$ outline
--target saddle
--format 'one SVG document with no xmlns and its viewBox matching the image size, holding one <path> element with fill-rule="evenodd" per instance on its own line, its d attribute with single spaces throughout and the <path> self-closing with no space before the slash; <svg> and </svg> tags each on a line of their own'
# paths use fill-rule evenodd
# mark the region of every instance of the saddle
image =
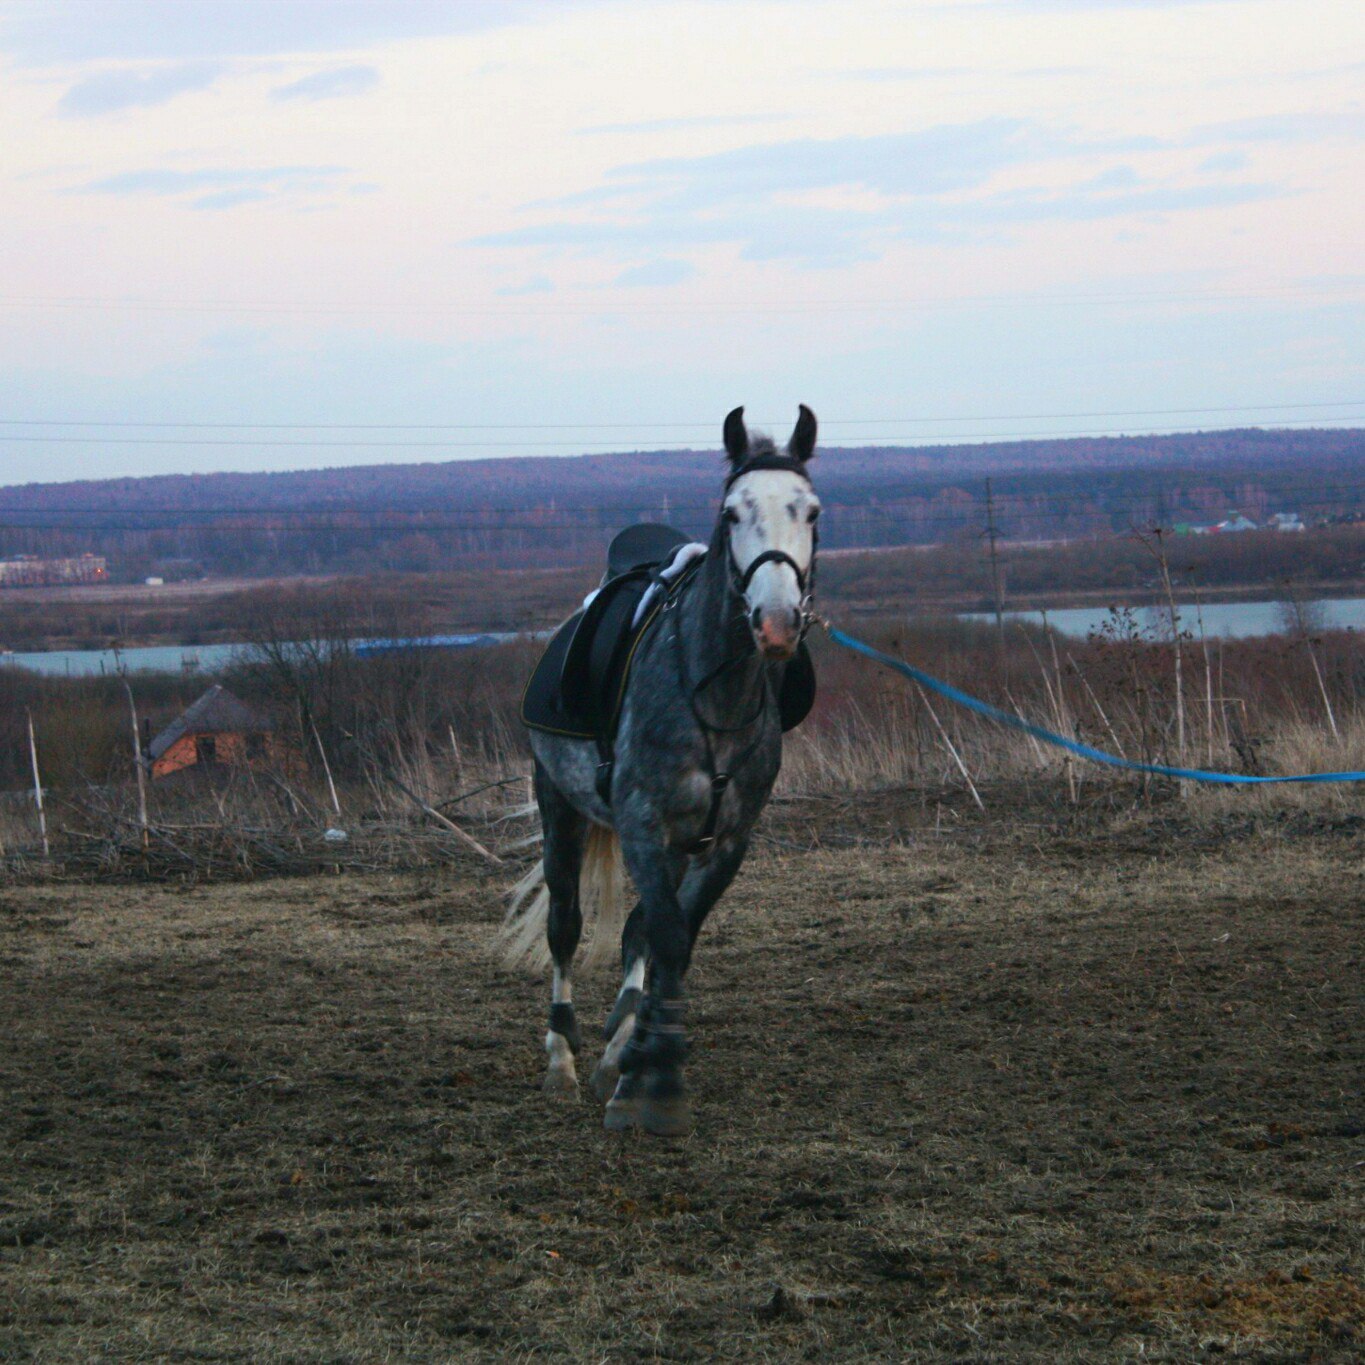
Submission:
<svg viewBox="0 0 1365 1365">
<path fill-rule="evenodd" d="M 635 618 L 642 599 L 677 551 L 689 538 L 673 528 L 658 524 L 637 524 L 619 532 L 608 548 L 606 577 L 597 592 L 556 631 L 528 681 L 521 703 L 521 719 L 528 728 L 609 746 L 614 737 L 635 652 L 668 600 L 681 589 L 702 562 L 699 558 L 661 591 L 637 623 Z M 809 713 L 815 697 L 815 671 L 803 642 L 796 657 L 784 667 L 778 705 L 784 730 L 794 728 Z"/>
</svg>

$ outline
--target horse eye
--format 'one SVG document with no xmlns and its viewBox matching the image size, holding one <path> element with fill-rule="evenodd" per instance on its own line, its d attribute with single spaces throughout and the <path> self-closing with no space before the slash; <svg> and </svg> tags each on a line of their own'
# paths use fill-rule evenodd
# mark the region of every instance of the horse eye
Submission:
<svg viewBox="0 0 1365 1365">
<path fill-rule="evenodd" d="M 817 506 L 810 509 L 807 515 L 807 519 L 808 523 L 813 523 L 818 519 L 821 509 Z"/>
<path fill-rule="evenodd" d="M 726 521 L 733 524 L 737 524 L 740 520 L 739 513 L 733 508 L 728 506 L 723 509 L 723 516 Z"/>
</svg>

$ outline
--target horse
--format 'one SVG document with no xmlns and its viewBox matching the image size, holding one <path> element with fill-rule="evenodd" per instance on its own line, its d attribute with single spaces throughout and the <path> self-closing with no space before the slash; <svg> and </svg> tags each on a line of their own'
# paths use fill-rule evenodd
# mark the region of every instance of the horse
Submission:
<svg viewBox="0 0 1365 1365">
<path fill-rule="evenodd" d="M 576 1059 L 584 1046 L 573 1008 L 572 971 L 587 908 L 596 907 L 597 920 L 590 948 L 602 953 L 620 932 L 622 981 L 604 1032 L 607 1046 L 590 1080 L 609 1131 L 680 1137 L 692 1129 L 692 1115 L 682 1076 L 686 1052 L 684 982 L 694 945 L 705 920 L 740 868 L 780 768 L 783 739 L 778 697 L 811 623 L 819 504 L 809 473 L 818 430 L 815 415 L 804 404 L 785 451 L 760 432 L 749 435 L 740 406 L 725 418 L 722 437 L 728 462 L 723 496 L 709 544 L 641 637 L 631 658 L 607 767 L 601 744 L 533 730 L 534 791 L 543 833 L 543 859 L 524 880 L 509 916 L 505 938 L 509 960 L 549 957 L 553 970 L 544 1091 L 553 1096 L 578 1097 Z M 627 918 L 615 887 L 622 859 L 639 897 Z"/>
</svg>

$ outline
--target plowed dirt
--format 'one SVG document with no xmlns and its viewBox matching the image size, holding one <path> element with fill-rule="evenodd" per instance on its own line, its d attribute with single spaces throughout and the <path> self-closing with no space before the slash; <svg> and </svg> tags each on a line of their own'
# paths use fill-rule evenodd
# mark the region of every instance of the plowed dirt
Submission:
<svg viewBox="0 0 1365 1365">
<path fill-rule="evenodd" d="M 0 1357 L 7 1360 L 484 1360 L 1355 1359 L 1365 1350 L 1365 1100 L 1365 872 L 1352 828 L 1215 837 L 1114 821 L 1075 837 L 952 842 L 923 832 L 878 848 L 760 849 L 705 932 L 692 973 L 694 1136 L 676 1143 L 608 1137 L 595 1102 L 553 1103 L 539 1095 L 545 986 L 501 971 L 488 951 L 503 882 L 477 872 L 171 888 L 46 886 L 1 894 Z M 583 1023 L 601 1021 L 614 984 L 603 977 L 579 983 Z"/>
</svg>

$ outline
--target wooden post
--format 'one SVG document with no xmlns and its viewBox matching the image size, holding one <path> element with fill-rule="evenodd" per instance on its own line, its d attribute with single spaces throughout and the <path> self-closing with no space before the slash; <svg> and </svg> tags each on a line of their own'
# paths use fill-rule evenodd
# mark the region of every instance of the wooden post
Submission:
<svg viewBox="0 0 1365 1365">
<path fill-rule="evenodd" d="M 997 530 L 994 518 L 992 484 L 989 476 L 985 482 L 986 493 L 987 523 L 986 534 L 988 538 L 994 612 L 997 630 L 997 642 L 1000 666 L 1004 672 L 1006 658 L 1003 619 L 1003 590 L 997 551 Z"/>
<path fill-rule="evenodd" d="M 922 688 L 917 684 L 921 699 L 944 744 L 964 779 L 975 802 L 980 810 L 985 811 L 984 803 L 957 749 L 953 744 Z"/>
<path fill-rule="evenodd" d="M 1180 616 L 1176 602 L 1165 543 L 1166 529 L 1159 525 L 1153 527 L 1148 535 L 1138 534 L 1139 541 L 1157 561 L 1170 618 L 1173 649 L 1177 740 L 1177 765 L 1183 767 L 1186 762 L 1186 730 L 1183 685 L 1183 658 Z M 1193 785 L 1186 779 L 1179 779 L 1178 788 L 1182 798 L 1189 795 Z"/>
<path fill-rule="evenodd" d="M 1154 552 L 1160 568 L 1162 583 L 1170 615 L 1174 658 L 1174 670 L 1176 710 L 1178 763 L 1183 767 L 1186 755 L 1184 698 L 1183 691 L 1183 658 L 1180 617 L 1175 599 L 1164 541 L 1165 528 L 1156 528 L 1153 533 L 1156 547 Z"/>
<path fill-rule="evenodd" d="M 1202 603 L 1197 587 L 1195 593 L 1196 616 L 1204 664 L 1206 719 L 1206 748 L 1207 764 L 1211 769 L 1214 765 L 1214 721 L 1212 667 L 1207 638 L 1202 617 Z"/>
<path fill-rule="evenodd" d="M 35 801 L 38 814 L 44 860 L 50 859 L 50 849 L 47 830 L 35 734 L 31 710 L 26 709 L 27 725 L 31 762 L 34 782 Z"/>
<path fill-rule="evenodd" d="M 341 809 L 338 796 L 329 762 L 319 733 L 310 712 L 308 716 L 309 723 L 324 769 L 334 811 L 338 818 L 342 817 Z"/>
<path fill-rule="evenodd" d="M 1308 623 L 1299 597 L 1291 591 L 1289 599 L 1292 606 L 1296 624 L 1309 658 L 1324 706 L 1329 726 L 1334 739 L 1339 741 L 1340 737 L 1326 684 L 1310 637 Z"/>
<path fill-rule="evenodd" d="M 142 848 L 146 852 L 149 846 L 147 795 L 145 762 L 143 755 L 137 715 L 131 688 L 125 677 L 124 688 L 129 703 L 133 752 L 137 785 L 139 824 Z"/>
</svg>

